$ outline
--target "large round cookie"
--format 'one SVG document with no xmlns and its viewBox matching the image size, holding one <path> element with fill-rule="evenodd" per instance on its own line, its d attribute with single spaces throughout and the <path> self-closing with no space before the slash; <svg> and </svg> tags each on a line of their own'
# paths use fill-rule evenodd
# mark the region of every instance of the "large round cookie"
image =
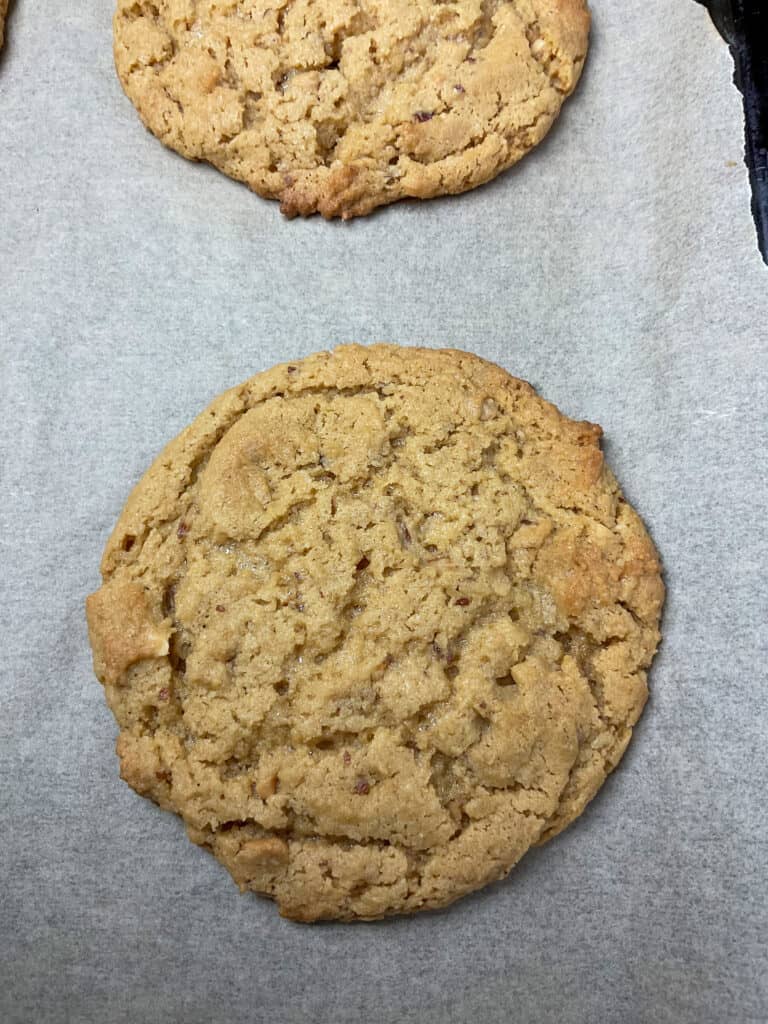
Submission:
<svg viewBox="0 0 768 1024">
<path fill-rule="evenodd" d="M 280 199 L 283 213 L 351 217 L 404 197 L 425 197 L 465 191 L 490 179 L 519 160 L 543 138 L 579 78 L 587 47 L 589 16 L 584 0 L 244 0 L 119 0 L 114 23 L 116 65 L 121 82 L 147 127 L 163 142 L 186 157 L 209 162 L 266 197 Z"/>
<path fill-rule="evenodd" d="M 283 914 L 298 919 L 369 917 L 439 906 L 506 874 L 529 847 L 553 836 L 579 815 L 623 754 L 646 699 L 646 671 L 657 645 L 663 589 L 654 545 L 602 460 L 599 426 L 568 420 L 527 385 L 481 359 L 462 352 L 351 346 L 269 370 L 221 396 L 166 448 L 134 490 L 107 545 L 102 564 L 103 584 L 86 606 L 96 670 L 121 729 L 118 746 L 123 778 L 140 793 L 183 815 L 191 839 L 211 849 L 241 886 L 275 897 Z"/>
</svg>

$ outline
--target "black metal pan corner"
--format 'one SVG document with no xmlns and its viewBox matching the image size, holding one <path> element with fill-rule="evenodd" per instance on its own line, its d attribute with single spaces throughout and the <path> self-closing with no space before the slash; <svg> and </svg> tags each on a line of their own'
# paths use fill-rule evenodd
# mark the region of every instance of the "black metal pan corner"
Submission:
<svg viewBox="0 0 768 1024">
<path fill-rule="evenodd" d="M 768 0 L 698 0 L 708 8 L 715 23 L 729 45 L 735 64 L 734 82 L 743 95 L 745 118 L 746 144 L 745 153 L 752 190 L 752 209 L 758 236 L 758 244 L 764 260 L 768 265 Z"/>
</svg>

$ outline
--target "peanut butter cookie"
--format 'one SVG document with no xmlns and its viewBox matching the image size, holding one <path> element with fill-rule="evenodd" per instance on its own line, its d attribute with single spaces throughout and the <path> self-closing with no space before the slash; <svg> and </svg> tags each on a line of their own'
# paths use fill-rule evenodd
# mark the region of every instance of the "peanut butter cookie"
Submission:
<svg viewBox="0 0 768 1024">
<path fill-rule="evenodd" d="M 603 461 L 599 426 L 570 420 L 505 371 L 465 352 L 381 347 L 344 347 L 270 370 L 219 397 L 159 456 L 130 497 L 102 557 L 103 586 L 86 603 L 96 671 L 121 729 L 117 747 L 123 777 L 135 790 L 183 816 L 191 839 L 214 852 L 240 886 L 275 898 L 282 914 L 297 920 L 371 918 L 443 905 L 505 874 L 531 846 L 553 837 L 579 815 L 622 756 L 646 700 L 646 672 L 658 644 L 663 588 L 655 547 Z"/>
<path fill-rule="evenodd" d="M 225 0 L 118 0 L 114 29 L 116 67 L 123 86 L 145 124 L 161 141 L 187 158 L 207 161 L 265 197 L 279 199 L 284 213 L 350 218 L 404 197 L 424 198 L 465 191 L 489 180 L 519 160 L 543 138 L 579 77 L 587 49 L 589 14 L 583 0 Z"/>
</svg>

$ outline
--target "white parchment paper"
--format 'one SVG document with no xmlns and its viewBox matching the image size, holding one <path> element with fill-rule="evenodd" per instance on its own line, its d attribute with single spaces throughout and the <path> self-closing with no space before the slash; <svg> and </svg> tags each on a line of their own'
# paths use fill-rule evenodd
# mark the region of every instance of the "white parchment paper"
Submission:
<svg viewBox="0 0 768 1024">
<path fill-rule="evenodd" d="M 464 197 L 393 207 L 351 224 L 287 221 L 269 204 L 209 168 L 184 162 L 147 135 L 116 81 L 111 58 L 111 1 L 14 0 L 0 70 L 0 521 L 2 642 L 0 664 L 0 1016 L 2 1022 L 371 1024 L 571 1024 L 744 1024 L 768 1021 L 766 566 L 766 365 L 768 274 L 757 254 L 744 164 L 742 114 L 729 56 L 702 8 L 687 0 L 595 0 L 592 50 L 582 84 L 544 146 L 494 183 Z M 370 925 L 306 927 L 281 921 L 270 902 L 240 896 L 219 864 L 186 841 L 181 824 L 140 798 L 118 779 L 113 722 L 91 670 L 83 613 L 104 541 L 132 485 L 161 447 L 218 392 L 276 361 L 349 340 L 465 346 L 529 380 L 568 414 L 602 423 L 611 466 L 651 529 L 664 559 L 669 590 L 664 644 L 651 676 L 652 698 L 625 761 L 577 825 L 524 860 L 508 880 L 443 912 Z"/>
</svg>

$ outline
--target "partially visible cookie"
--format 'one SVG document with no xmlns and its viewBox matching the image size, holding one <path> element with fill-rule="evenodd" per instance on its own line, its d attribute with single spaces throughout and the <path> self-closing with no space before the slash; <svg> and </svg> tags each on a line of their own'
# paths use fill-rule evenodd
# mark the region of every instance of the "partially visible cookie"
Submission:
<svg viewBox="0 0 768 1024">
<path fill-rule="evenodd" d="M 4 34 L 5 22 L 8 8 L 9 0 L 0 0 L 0 48 L 2 48 L 4 41 Z"/>
<path fill-rule="evenodd" d="M 603 461 L 599 426 L 571 421 L 501 369 L 463 352 L 351 346 L 271 369 L 221 396 L 167 447 L 135 488 L 105 550 L 102 587 L 86 603 L 95 668 L 120 727 L 121 776 L 138 792 L 183 816 L 191 839 L 214 852 L 241 887 L 274 897 L 284 915 L 300 920 L 367 918 L 440 906 L 505 874 L 531 846 L 549 839 L 579 815 L 622 756 L 646 700 L 646 672 L 656 648 L 663 589 L 655 547 Z"/>
<path fill-rule="evenodd" d="M 579 78 L 587 49 L 589 14 L 584 0 L 271 0 L 119 0 L 114 22 L 115 60 L 121 83 L 148 128 L 163 142 L 187 158 L 207 161 L 265 197 L 279 199 L 283 213 L 350 218 L 404 197 L 424 198 L 465 191 L 489 180 L 519 160 L 543 138 Z"/>
</svg>

